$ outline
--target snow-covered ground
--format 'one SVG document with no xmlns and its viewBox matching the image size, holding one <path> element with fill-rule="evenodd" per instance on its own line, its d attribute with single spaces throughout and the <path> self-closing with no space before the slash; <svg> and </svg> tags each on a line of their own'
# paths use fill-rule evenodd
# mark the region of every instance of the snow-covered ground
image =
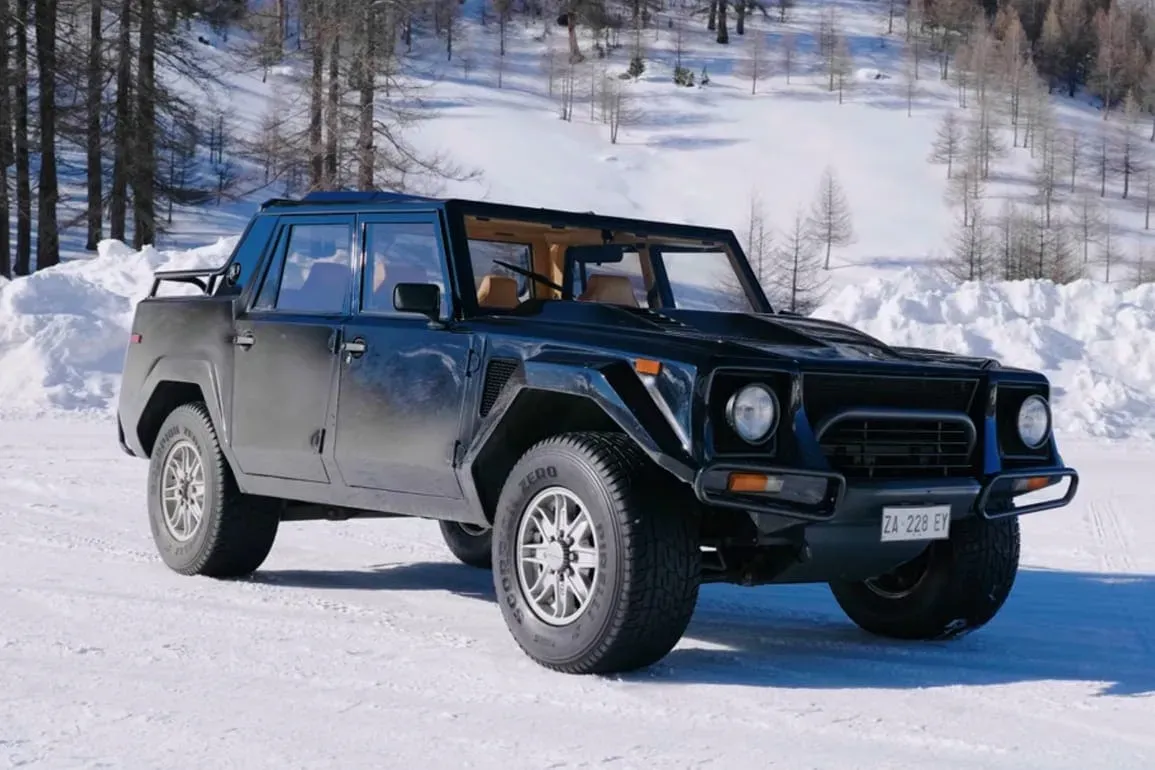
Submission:
<svg viewBox="0 0 1155 770">
<path fill-rule="evenodd" d="M 1134 482 L 1155 466 L 1153 451 L 1069 442 L 1068 459 L 1084 474 L 1082 492 L 1072 508 L 1024 517 L 1023 569 L 1003 613 L 983 630 L 953 643 L 909 644 L 880 641 L 856 630 L 821 586 L 746 588 L 707 586 L 685 639 L 662 663 L 644 672 L 604 679 L 554 675 L 530 662 L 510 640 L 494 601 L 490 574 L 454 563 L 430 521 L 286 524 L 264 568 L 251 579 L 226 583 L 171 574 L 154 556 L 144 511 L 145 463 L 120 455 L 111 423 L 42 419 L 0 424 L 0 766 L 59 768 L 528 768 L 568 767 L 677 768 L 925 768 L 1150 770 L 1155 762 L 1155 528 L 1148 494 Z"/>
</svg>

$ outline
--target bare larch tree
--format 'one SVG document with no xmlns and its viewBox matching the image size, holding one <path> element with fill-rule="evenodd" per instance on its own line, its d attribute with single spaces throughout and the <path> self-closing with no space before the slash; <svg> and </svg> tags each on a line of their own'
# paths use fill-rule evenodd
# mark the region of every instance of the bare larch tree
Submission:
<svg viewBox="0 0 1155 770">
<path fill-rule="evenodd" d="M 830 270 L 831 251 L 834 246 L 846 246 L 853 242 L 854 235 L 851 210 L 844 192 L 833 170 L 828 167 L 823 174 L 808 222 L 808 229 L 813 239 L 825 248 L 824 269 Z"/>
</svg>

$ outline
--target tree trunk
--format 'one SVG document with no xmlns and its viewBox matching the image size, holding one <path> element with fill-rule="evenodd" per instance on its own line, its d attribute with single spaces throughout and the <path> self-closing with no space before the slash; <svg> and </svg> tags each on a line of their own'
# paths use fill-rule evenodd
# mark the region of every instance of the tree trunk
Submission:
<svg viewBox="0 0 1155 770">
<path fill-rule="evenodd" d="M 147 245 L 155 245 L 156 235 L 155 194 L 156 159 L 156 100 L 155 83 L 156 15 L 155 0 L 140 0 L 139 62 L 138 66 L 137 111 L 135 123 L 133 194 L 134 233 L 133 246 L 139 249 Z"/>
<path fill-rule="evenodd" d="M 104 73 L 102 50 L 102 0 L 91 0 L 90 11 L 90 38 L 89 42 L 86 99 L 87 165 L 87 226 L 86 249 L 94 252 L 103 234 L 103 184 L 101 120 L 102 102 L 102 82 Z"/>
<path fill-rule="evenodd" d="M 125 242 L 132 123 L 131 94 L 132 66 L 132 47 L 131 34 L 132 0 L 122 0 L 117 51 L 117 93 L 115 105 L 114 152 L 109 208 L 110 238 Z"/>
<path fill-rule="evenodd" d="M 59 234 L 57 224 L 58 186 L 56 152 L 56 94 L 57 60 L 56 48 L 57 0 L 36 0 L 35 9 L 36 48 L 39 76 L 40 156 L 37 231 L 37 270 L 57 265 L 59 261 Z"/>
<path fill-rule="evenodd" d="M 727 10 L 728 0 L 718 0 L 717 4 L 718 8 L 718 14 L 716 42 L 720 44 L 728 44 L 729 40 L 727 16 Z"/>
<path fill-rule="evenodd" d="M 329 22 L 330 26 L 330 39 L 326 128 L 327 133 L 325 149 L 325 188 L 332 190 L 338 186 L 338 157 L 340 122 L 340 34 L 338 28 L 339 16 L 334 2 Z"/>
<path fill-rule="evenodd" d="M 0 277 L 11 277 L 10 208 L 8 185 L 8 169 L 12 162 L 11 138 L 12 140 L 11 119 L 10 85 L 12 80 L 10 70 L 8 36 L 11 25 L 9 0 L 0 0 Z"/>
<path fill-rule="evenodd" d="M 15 37 L 15 59 L 13 71 L 15 87 L 15 140 L 17 235 L 13 272 L 17 276 L 31 274 L 31 194 L 29 149 L 30 139 L 28 119 L 28 70 L 27 66 L 28 46 L 27 30 L 29 21 L 28 0 L 16 0 Z"/>
<path fill-rule="evenodd" d="M 324 20 L 322 12 L 321 0 L 312 0 L 311 46 L 312 62 L 309 116 L 310 188 L 316 190 L 322 188 L 324 173 L 323 140 L 322 133 L 322 120 L 324 93 L 324 65 L 325 61 L 324 38 L 321 32 L 324 26 Z"/>
<path fill-rule="evenodd" d="M 375 157 L 373 140 L 375 92 L 376 58 L 375 42 L 379 31 L 376 24 L 376 16 L 371 5 L 367 3 L 365 9 L 363 48 L 360 65 L 360 102 L 358 142 L 358 189 L 368 191 L 374 189 L 374 175 Z"/>
</svg>

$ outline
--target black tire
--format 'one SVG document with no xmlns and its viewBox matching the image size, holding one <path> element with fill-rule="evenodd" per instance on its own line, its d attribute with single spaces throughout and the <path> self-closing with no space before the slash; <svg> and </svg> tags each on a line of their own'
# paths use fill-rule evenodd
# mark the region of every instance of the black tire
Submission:
<svg viewBox="0 0 1155 770">
<path fill-rule="evenodd" d="M 173 571 L 186 575 L 202 575 L 219 578 L 238 577 L 250 574 L 262 564 L 271 550 L 279 524 L 276 501 L 241 494 L 221 449 L 215 429 L 204 403 L 189 403 L 176 408 L 166 418 L 151 453 L 148 482 L 148 512 L 153 539 L 163 561 Z M 183 540 L 167 522 L 161 492 L 165 467 L 170 455 L 186 451 L 190 446 L 196 451 L 203 471 L 204 498 L 201 519 L 196 527 L 186 527 L 192 533 Z"/>
<path fill-rule="evenodd" d="M 442 520 L 440 524 L 441 533 L 448 548 L 458 560 L 467 565 L 481 569 L 490 569 L 492 564 L 492 529 L 488 528 L 478 532 L 473 525 L 464 525 L 458 522 Z"/>
<path fill-rule="evenodd" d="M 862 582 L 835 582 L 830 585 L 835 599 L 852 621 L 868 632 L 885 637 L 908 640 L 942 640 L 960 637 L 984 626 L 997 614 L 1009 596 L 1017 574 L 1020 554 L 1020 531 L 1017 516 L 991 521 L 974 516 L 953 522 L 950 539 L 933 542 L 922 555 L 889 575 Z"/>
<path fill-rule="evenodd" d="M 494 523 L 494 578 L 497 600 L 513 638 L 528 656 L 546 668 L 572 674 L 602 674 L 628 671 L 651 665 L 665 656 L 681 639 L 696 606 L 700 579 L 700 557 L 695 506 L 679 506 L 669 492 L 670 482 L 626 436 L 609 433 L 571 433 L 549 438 L 530 448 L 511 471 L 500 495 Z M 527 507 L 542 491 L 560 488 L 579 499 L 589 518 L 581 531 L 593 533 L 598 543 L 588 557 L 597 567 L 587 601 L 580 602 L 581 614 L 564 625 L 549 624 L 536 614 L 522 587 L 517 564 L 519 527 L 528 513 Z"/>
</svg>

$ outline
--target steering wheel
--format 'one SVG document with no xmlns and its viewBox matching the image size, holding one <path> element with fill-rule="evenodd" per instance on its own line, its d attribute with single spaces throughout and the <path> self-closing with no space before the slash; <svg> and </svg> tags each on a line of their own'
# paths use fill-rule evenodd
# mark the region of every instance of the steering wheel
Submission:
<svg viewBox="0 0 1155 770">
<path fill-rule="evenodd" d="M 532 278 L 564 294 L 564 288 L 547 277 L 541 274 L 494 258 L 493 263 L 499 265 L 524 276 Z"/>
</svg>

